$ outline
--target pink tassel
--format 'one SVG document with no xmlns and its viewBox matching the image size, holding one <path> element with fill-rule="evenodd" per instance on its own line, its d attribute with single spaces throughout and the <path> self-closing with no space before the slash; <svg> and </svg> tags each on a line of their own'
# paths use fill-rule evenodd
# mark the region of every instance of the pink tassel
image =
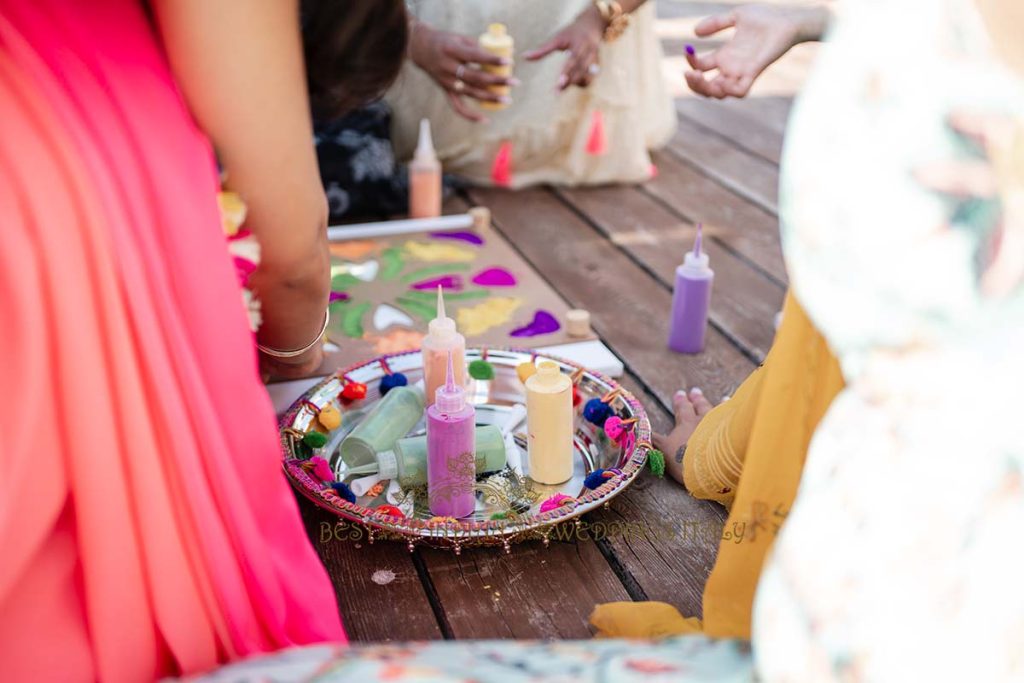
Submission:
<svg viewBox="0 0 1024 683">
<path fill-rule="evenodd" d="M 497 155 L 494 160 L 491 171 L 491 177 L 494 184 L 499 187 L 509 187 L 511 184 L 511 156 L 512 148 L 510 142 L 506 141 L 500 145 Z"/>
<path fill-rule="evenodd" d="M 607 145 L 602 114 L 600 110 L 593 110 L 591 127 L 586 147 L 586 152 L 591 155 L 596 156 L 604 155 L 607 151 Z"/>
</svg>

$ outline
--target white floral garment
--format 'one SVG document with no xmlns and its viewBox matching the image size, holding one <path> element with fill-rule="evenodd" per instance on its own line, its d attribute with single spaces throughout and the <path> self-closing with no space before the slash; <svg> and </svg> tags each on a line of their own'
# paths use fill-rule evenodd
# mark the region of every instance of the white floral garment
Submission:
<svg viewBox="0 0 1024 683">
<path fill-rule="evenodd" d="M 756 666 L 766 681 L 988 681 L 1024 679 L 1024 554 L 1020 541 L 1024 515 L 1021 469 L 1024 462 L 1024 292 L 1021 285 L 996 297 L 981 285 L 995 258 L 992 245 L 1014 244 L 999 230 L 1021 230 L 1024 226 L 992 201 L 945 196 L 922 186 L 920 170 L 945 159 L 983 161 L 981 149 L 949 128 L 950 116 L 963 110 L 1013 119 L 1024 122 L 1024 90 L 1020 81 L 993 60 L 980 19 L 966 0 L 860 0 L 843 4 L 838 23 L 795 110 L 784 155 L 781 205 L 785 254 L 796 294 L 839 358 L 848 383 L 817 430 L 809 452 L 798 495 L 757 590 L 753 631 Z M 1018 196 L 1022 188 L 1003 188 L 1003 200 Z"/>
</svg>

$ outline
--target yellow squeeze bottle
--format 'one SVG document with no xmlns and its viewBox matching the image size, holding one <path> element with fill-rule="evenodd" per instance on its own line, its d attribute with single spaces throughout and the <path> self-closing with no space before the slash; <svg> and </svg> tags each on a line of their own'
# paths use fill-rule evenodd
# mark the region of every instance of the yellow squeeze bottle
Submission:
<svg viewBox="0 0 1024 683">
<path fill-rule="evenodd" d="M 466 387 L 465 338 L 457 332 L 455 320 L 446 316 L 442 287 L 438 286 L 437 317 L 428 323 L 428 333 L 421 344 L 427 407 L 433 405 L 437 389 L 445 385 L 449 350 L 451 351 L 456 384 Z"/>
<path fill-rule="evenodd" d="M 493 23 L 488 25 L 488 30 L 479 37 L 479 44 L 481 48 L 493 54 L 508 60 L 508 64 L 498 65 L 481 65 L 484 71 L 489 73 L 507 77 L 512 75 L 513 67 L 512 61 L 514 45 L 512 37 L 508 35 L 506 25 L 498 23 Z M 484 101 L 480 103 L 481 108 L 494 111 L 503 109 L 507 107 L 506 103 Z M 506 85 L 489 86 L 490 91 L 507 97 L 510 93 L 510 87 Z"/>
<path fill-rule="evenodd" d="M 573 452 L 574 418 L 571 380 L 560 372 L 558 365 L 550 361 L 538 363 L 537 372 L 525 381 L 528 430 L 528 461 L 530 478 L 541 484 L 558 484 L 569 480 L 573 473 Z"/>
</svg>

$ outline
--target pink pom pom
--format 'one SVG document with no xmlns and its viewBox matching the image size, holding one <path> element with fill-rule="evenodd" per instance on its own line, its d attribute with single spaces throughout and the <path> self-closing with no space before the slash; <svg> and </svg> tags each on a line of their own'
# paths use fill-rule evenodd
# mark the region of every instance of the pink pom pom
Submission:
<svg viewBox="0 0 1024 683">
<path fill-rule="evenodd" d="M 319 456 L 314 456 L 309 459 L 309 462 L 313 464 L 313 474 L 319 479 L 324 482 L 329 482 L 334 481 L 334 474 L 328 462 L 323 458 Z"/>
<path fill-rule="evenodd" d="M 493 162 L 491 172 L 491 177 L 494 184 L 499 187 L 509 187 L 511 184 L 511 166 L 512 162 L 511 157 L 512 148 L 510 142 L 506 141 L 501 144 Z"/>
<path fill-rule="evenodd" d="M 591 126 L 586 147 L 586 152 L 591 155 L 596 156 L 604 155 L 607 151 L 607 145 L 603 120 L 603 116 L 601 110 L 594 110 L 592 114 Z"/>
<path fill-rule="evenodd" d="M 575 503 L 576 499 L 565 494 L 560 493 L 556 493 L 543 502 L 540 507 L 540 513 L 544 513 L 558 508 L 564 505 L 571 505 Z"/>
<path fill-rule="evenodd" d="M 604 430 L 607 436 L 615 443 L 619 443 L 626 431 L 626 429 L 621 418 L 617 416 L 609 417 L 604 426 Z"/>
</svg>

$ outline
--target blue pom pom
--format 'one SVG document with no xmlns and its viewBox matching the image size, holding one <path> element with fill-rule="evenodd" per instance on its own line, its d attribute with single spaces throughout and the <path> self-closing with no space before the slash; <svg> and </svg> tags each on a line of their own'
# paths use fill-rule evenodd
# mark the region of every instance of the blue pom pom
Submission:
<svg viewBox="0 0 1024 683">
<path fill-rule="evenodd" d="M 350 503 L 356 503 L 356 496 L 347 484 L 340 482 L 332 482 L 330 485 L 333 490 L 343 499 Z"/>
<path fill-rule="evenodd" d="M 585 488 L 592 490 L 597 488 L 605 482 L 606 480 L 605 476 L 606 470 L 602 469 L 598 469 L 589 474 L 584 481 Z"/>
<path fill-rule="evenodd" d="M 583 413 L 584 418 L 591 423 L 603 428 L 605 423 L 614 413 L 613 409 L 606 403 L 602 402 L 600 398 L 592 398 L 586 404 Z"/>
<path fill-rule="evenodd" d="M 608 469 L 599 469 L 594 471 L 585 478 L 584 482 L 585 488 L 592 490 L 597 488 L 607 481 L 615 476 L 622 475 L 622 470 L 615 468 Z"/>
<path fill-rule="evenodd" d="M 394 373 L 389 375 L 385 375 L 381 380 L 379 390 L 381 397 L 385 395 L 392 389 L 401 386 L 408 386 L 408 378 L 402 373 Z"/>
</svg>

